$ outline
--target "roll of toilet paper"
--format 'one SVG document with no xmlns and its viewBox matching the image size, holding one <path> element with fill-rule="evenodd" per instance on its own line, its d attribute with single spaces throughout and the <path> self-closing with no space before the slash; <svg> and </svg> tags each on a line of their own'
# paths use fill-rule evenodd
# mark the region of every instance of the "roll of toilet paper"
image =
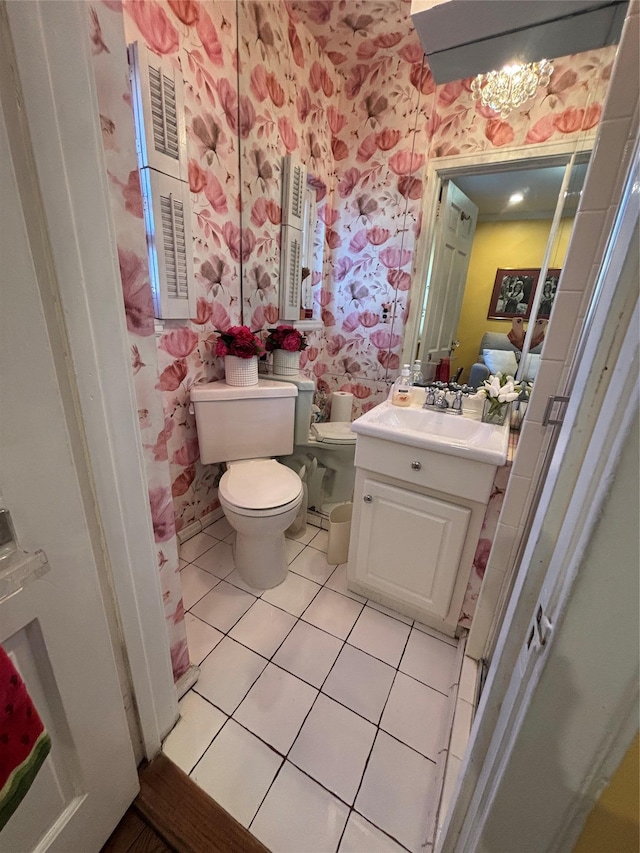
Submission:
<svg viewBox="0 0 640 853">
<path fill-rule="evenodd" d="M 336 391 L 331 394 L 331 407 L 330 422 L 350 422 L 352 413 L 353 394 L 349 392 Z"/>
</svg>

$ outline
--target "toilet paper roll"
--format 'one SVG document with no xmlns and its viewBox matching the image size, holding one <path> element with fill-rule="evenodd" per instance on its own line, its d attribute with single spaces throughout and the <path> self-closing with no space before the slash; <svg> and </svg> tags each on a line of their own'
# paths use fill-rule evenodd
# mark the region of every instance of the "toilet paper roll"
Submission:
<svg viewBox="0 0 640 853">
<path fill-rule="evenodd" d="M 330 422 L 350 422 L 352 414 L 353 394 L 349 392 L 336 391 L 331 394 L 331 407 Z"/>
</svg>

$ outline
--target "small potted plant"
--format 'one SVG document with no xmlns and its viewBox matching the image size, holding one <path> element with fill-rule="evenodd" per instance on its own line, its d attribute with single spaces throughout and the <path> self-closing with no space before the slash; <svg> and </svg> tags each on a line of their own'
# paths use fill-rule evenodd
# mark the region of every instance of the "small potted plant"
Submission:
<svg viewBox="0 0 640 853">
<path fill-rule="evenodd" d="M 266 351 L 273 353 L 273 373 L 277 375 L 293 375 L 299 373 L 300 352 L 307 347 L 306 337 L 297 329 L 289 325 L 280 325 L 275 329 L 270 329 L 265 344 Z"/>
<path fill-rule="evenodd" d="M 215 354 L 224 358 L 225 368 L 225 380 L 229 385 L 242 386 L 258 384 L 258 358 L 265 354 L 265 349 L 259 337 L 246 326 L 234 326 L 220 333 L 215 348 Z"/>
<path fill-rule="evenodd" d="M 521 388 L 514 383 L 514 377 L 500 372 L 490 376 L 477 391 L 485 397 L 482 418 L 482 422 L 498 425 L 504 424 L 509 408 L 509 404 L 518 398 Z"/>
</svg>

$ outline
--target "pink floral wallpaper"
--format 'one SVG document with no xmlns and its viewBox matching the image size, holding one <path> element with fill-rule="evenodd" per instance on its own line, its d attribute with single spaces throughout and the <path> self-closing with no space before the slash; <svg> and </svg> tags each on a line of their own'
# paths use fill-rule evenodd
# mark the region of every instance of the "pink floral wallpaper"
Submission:
<svg viewBox="0 0 640 853">
<path fill-rule="evenodd" d="M 189 388 L 195 383 L 222 377 L 222 362 L 212 354 L 216 331 L 241 322 L 241 260 L 239 148 L 239 116 L 236 74 L 236 9 L 234 1 L 198 2 L 191 0 L 125 0 L 123 6 L 126 43 L 138 41 L 176 66 L 184 79 L 185 108 L 195 283 L 197 304 L 196 315 L 189 321 L 165 321 L 156 345 L 160 374 L 158 384 L 164 411 L 164 433 L 177 531 L 220 506 L 217 497 L 218 466 L 201 466 L 194 417 L 189 411 Z"/>
<path fill-rule="evenodd" d="M 149 493 L 149 498 L 174 676 L 176 680 L 187 670 L 189 664 L 180 581 L 175 520 L 168 463 L 167 432 L 161 397 L 158 393 L 159 371 L 154 326 L 154 314 L 148 268 L 146 239 L 138 174 L 122 14 L 116 3 L 92 4 L 88 6 L 89 24 L 98 102 L 103 138 L 112 212 L 117 243 L 130 348 L 131 369 L 133 374 Z"/>
<path fill-rule="evenodd" d="M 188 409 L 190 385 L 222 376 L 222 364 L 211 352 L 216 330 L 243 321 L 257 330 L 277 322 L 281 155 L 291 151 L 307 163 L 319 206 L 316 265 L 313 274 L 315 315 L 324 324 L 302 355 L 301 366 L 326 391 L 351 390 L 355 398 L 354 416 L 380 402 L 398 368 L 419 230 L 424 169 L 431 157 L 542 143 L 580 134 L 597 126 L 615 47 L 559 59 L 548 88 L 503 122 L 471 100 L 469 79 L 436 86 L 409 18 L 410 0 L 238 0 L 103 0 L 88 7 L 119 247 L 143 431 L 153 490 L 157 488 L 156 516 L 170 516 L 165 492 L 169 487 L 178 531 L 217 507 L 217 466 L 201 466 L 194 420 Z M 124 22 L 127 43 L 138 39 L 179 67 L 184 79 L 197 312 L 190 321 L 167 321 L 156 338 L 150 303 L 135 155 L 129 135 L 132 131 L 126 60 L 114 31 Z M 119 137 L 127 124 L 127 145 Z"/>
<path fill-rule="evenodd" d="M 325 335 L 324 347 L 312 370 L 320 382 L 326 382 L 326 390 L 352 390 L 357 401 L 355 414 L 368 409 L 386 396 L 389 382 L 398 370 L 409 300 L 416 239 L 420 231 L 423 172 L 431 157 L 542 143 L 568 135 L 576 137 L 597 125 L 615 51 L 614 47 L 559 59 L 549 86 L 504 122 L 475 104 L 470 95 L 470 79 L 437 86 L 423 57 L 422 47 L 410 21 L 410 0 L 388 0 L 384 4 L 363 0 L 290 0 L 290 6 L 314 35 L 345 80 L 332 127 L 336 182 L 334 205 L 330 210 L 326 251 L 331 257 L 329 278 L 325 276 L 318 297 Z"/>
<path fill-rule="evenodd" d="M 260 2 L 241 0 L 238 5 L 240 38 L 239 45 L 240 72 L 239 77 L 240 103 L 244 105 L 244 124 L 241 130 L 242 216 L 243 250 L 245 256 L 243 270 L 243 295 L 244 319 L 255 329 L 275 323 L 278 318 L 278 287 L 280 252 L 281 204 L 281 168 L 284 155 L 291 154 L 306 164 L 315 188 L 321 219 L 319 237 L 334 182 L 334 159 L 332 149 L 331 120 L 336 114 L 342 79 L 316 41 L 299 22 L 288 4 L 275 0 Z M 317 285 L 322 277 L 322 244 L 314 274 Z"/>
<path fill-rule="evenodd" d="M 407 307 L 422 188 L 421 174 L 425 159 L 430 98 L 422 92 L 423 53 L 409 17 L 410 2 L 394 0 L 385 3 L 290 0 L 290 8 L 304 21 L 344 79 L 328 117 L 335 176 L 332 197 L 324 209 L 325 251 L 330 267 L 317 292 L 318 309 L 324 326 L 324 345 L 312 371 L 324 391 L 347 390 L 355 394 L 355 416 L 383 400 L 388 391 L 387 380 L 397 372 L 402 341 L 403 317 Z M 309 70 L 309 89 L 318 91 L 318 75 Z"/>
</svg>

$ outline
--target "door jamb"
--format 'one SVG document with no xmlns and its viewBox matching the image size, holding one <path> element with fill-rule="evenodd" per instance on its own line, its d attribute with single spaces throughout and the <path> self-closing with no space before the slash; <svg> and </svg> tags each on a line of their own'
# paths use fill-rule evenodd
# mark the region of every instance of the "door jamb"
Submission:
<svg viewBox="0 0 640 853">
<path fill-rule="evenodd" d="M 619 212 L 602 265 L 598 322 L 587 342 L 580 375 L 562 427 L 557 452 L 565 462 L 563 469 L 556 467 L 547 480 L 501 630 L 495 654 L 474 723 L 449 814 L 436 848 L 438 852 L 472 850 L 497 791 L 519 724 L 528 711 L 533 684 L 518 685 L 523 675 L 519 657 L 522 646 L 517 638 L 524 637 L 549 566 L 555 560 L 562 561 L 565 574 L 559 581 L 570 586 L 579 568 L 581 555 L 608 491 L 622 443 L 637 412 L 638 303 L 636 294 L 625 291 L 624 309 L 610 310 L 615 295 L 621 291 L 620 276 L 628 252 L 633 252 L 638 226 L 638 201 L 633 192 L 634 163 L 637 171 L 638 150 L 636 146 Z M 582 789 L 575 795 L 568 793 L 564 824 L 558 828 L 558 836 L 576 838 L 585 817 L 583 798 L 595 799 L 602 774 L 611 776 L 637 729 L 637 712 L 632 703 L 638 695 L 619 683 L 605 695 L 608 703 L 618 711 L 599 741 L 585 740 L 583 755 L 592 756 L 591 764 L 599 770 L 584 777 Z M 566 491 L 575 464 L 582 464 L 583 487 L 571 486 L 571 501 L 565 512 L 562 532 L 549 551 L 548 532 L 543 533 L 543 520 L 557 489 Z M 567 442 L 579 417 L 582 437 L 573 461 L 569 458 Z M 611 376 L 606 388 L 595 379 L 595 352 L 602 352 L 600 371 Z M 597 470 L 586 461 L 587 457 L 598 460 Z M 601 405 L 603 393 L 607 392 L 607 405 Z M 620 337 L 617 350 L 611 342 Z M 626 330 L 620 318 L 627 317 Z M 587 420 L 593 420 L 589 434 Z"/>
<path fill-rule="evenodd" d="M 29 136 L 42 205 L 41 237 L 49 240 L 60 296 L 60 321 L 67 333 L 71 366 L 78 392 L 78 405 L 86 441 L 111 577 L 135 697 L 145 754 L 149 759 L 159 751 L 162 739 L 177 719 L 177 694 L 174 686 L 139 429 L 114 231 L 112 221 L 84 4 L 34 0 L 30 3 L 8 3 L 0 13 L 15 50 L 16 71 L 20 78 L 25 135 Z"/>
</svg>

